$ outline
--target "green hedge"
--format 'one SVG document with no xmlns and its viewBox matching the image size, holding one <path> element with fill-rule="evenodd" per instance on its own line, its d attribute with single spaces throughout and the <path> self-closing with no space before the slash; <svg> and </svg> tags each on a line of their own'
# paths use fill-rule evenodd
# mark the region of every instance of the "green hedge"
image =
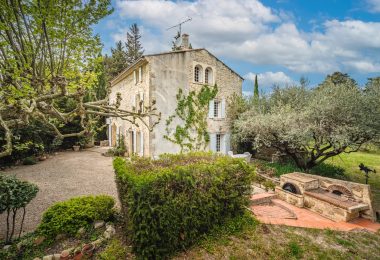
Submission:
<svg viewBox="0 0 380 260">
<path fill-rule="evenodd" d="M 64 234 L 75 235 L 80 228 L 83 227 L 87 228 L 96 220 L 108 220 L 113 215 L 114 211 L 113 209 L 115 202 L 112 197 L 105 195 L 100 195 L 96 196 L 88 196 L 72 198 L 66 201 L 56 203 L 45 211 L 43 215 L 42 220 L 38 228 L 38 232 L 48 237 L 53 237 L 59 234 Z"/>
<path fill-rule="evenodd" d="M 144 158 L 134 158 L 130 161 L 115 157 L 114 166 L 119 195 L 122 206 L 122 211 L 126 220 L 127 233 L 133 244 L 133 249 L 139 258 L 164 258 L 173 253 L 189 246 L 195 242 L 210 229 L 222 224 L 225 219 L 241 214 L 249 201 L 250 185 L 254 176 L 254 170 L 244 161 L 223 156 L 219 156 L 203 153 L 180 155 L 166 155 L 157 160 L 152 160 Z"/>
</svg>

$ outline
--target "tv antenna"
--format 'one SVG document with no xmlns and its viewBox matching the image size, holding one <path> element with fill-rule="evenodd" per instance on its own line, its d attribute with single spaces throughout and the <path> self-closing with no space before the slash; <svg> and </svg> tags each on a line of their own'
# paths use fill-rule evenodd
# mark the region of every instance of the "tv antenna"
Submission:
<svg viewBox="0 0 380 260">
<path fill-rule="evenodd" d="M 169 30 L 173 28 L 178 27 L 179 27 L 179 30 L 178 31 L 181 36 L 181 32 L 182 24 L 183 24 L 192 20 L 192 19 L 190 16 L 189 18 L 175 25 L 168 28 L 166 29 Z"/>
<path fill-rule="evenodd" d="M 182 32 L 182 25 L 187 22 L 191 21 L 192 19 L 191 17 L 187 17 L 189 18 L 177 24 L 166 29 L 167 30 L 168 30 L 178 27 L 177 35 L 173 38 L 175 38 L 175 42 L 173 42 L 174 46 L 177 47 L 179 43 L 179 39 L 180 39 Z"/>
</svg>

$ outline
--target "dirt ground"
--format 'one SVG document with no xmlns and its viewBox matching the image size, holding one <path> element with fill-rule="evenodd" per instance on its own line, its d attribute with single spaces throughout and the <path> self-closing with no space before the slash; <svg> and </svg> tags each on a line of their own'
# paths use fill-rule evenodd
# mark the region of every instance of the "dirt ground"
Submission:
<svg viewBox="0 0 380 260">
<path fill-rule="evenodd" d="M 40 222 L 43 212 L 50 206 L 56 202 L 63 201 L 76 196 L 87 195 L 106 194 L 112 196 L 117 200 L 117 193 L 112 166 L 112 158 L 103 156 L 100 154 L 106 151 L 106 148 L 93 148 L 77 152 L 68 151 L 59 153 L 51 158 L 32 166 L 17 166 L 0 173 L 3 174 L 14 174 L 19 178 L 34 183 L 39 187 L 39 191 L 36 197 L 27 207 L 27 211 L 24 225 L 23 232 L 29 232 L 34 230 Z M 6 229 L 6 217 L 3 213 L 0 217 L 0 239 L 4 238 Z M 19 226 L 18 224 L 15 229 L 18 230 Z M 19 215 L 21 220 L 21 211 Z"/>
</svg>

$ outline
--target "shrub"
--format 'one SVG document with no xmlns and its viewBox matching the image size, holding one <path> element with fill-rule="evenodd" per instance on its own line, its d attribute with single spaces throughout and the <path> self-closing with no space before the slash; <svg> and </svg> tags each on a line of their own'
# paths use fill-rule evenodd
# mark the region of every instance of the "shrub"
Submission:
<svg viewBox="0 0 380 260">
<path fill-rule="evenodd" d="M 127 259 L 127 251 L 126 249 L 119 240 L 115 239 L 113 239 L 105 249 L 99 256 L 99 259 L 104 260 L 112 260 Z"/>
<path fill-rule="evenodd" d="M 0 214 L 6 212 L 7 216 L 7 221 L 6 236 L 5 240 L 7 243 L 11 241 L 13 237 L 15 230 L 15 222 L 18 209 L 23 209 L 23 213 L 20 226 L 18 237 L 20 237 L 22 230 L 26 212 L 26 206 L 36 195 L 39 189 L 36 185 L 25 181 L 22 181 L 13 176 L 6 176 L 0 174 Z"/>
<path fill-rule="evenodd" d="M 97 196 L 93 196 L 77 197 L 63 202 L 59 202 L 49 208 L 43 213 L 42 221 L 37 230 L 39 233 L 49 237 L 53 237 L 58 234 L 64 234 L 75 235 L 80 228 L 83 227 L 87 228 L 96 220 L 108 220 L 113 215 L 114 211 L 113 209 L 115 202 L 112 197 L 104 195 Z"/>
<path fill-rule="evenodd" d="M 37 163 L 37 160 L 35 156 L 30 156 L 23 159 L 23 165 L 33 165 Z"/>
<path fill-rule="evenodd" d="M 243 213 L 244 206 L 248 204 L 251 183 L 254 175 L 252 167 L 241 160 L 223 156 L 219 156 L 203 153 L 193 153 L 184 155 L 165 155 L 156 160 L 152 160 L 145 158 L 135 158 L 127 162 L 119 157 L 114 160 L 114 165 L 119 195 L 122 205 L 122 211 L 127 221 L 126 226 L 133 244 L 133 249 L 139 258 L 164 258 L 178 250 L 185 248 L 198 241 L 201 236 L 211 229 L 222 224 L 227 219 Z"/>
</svg>

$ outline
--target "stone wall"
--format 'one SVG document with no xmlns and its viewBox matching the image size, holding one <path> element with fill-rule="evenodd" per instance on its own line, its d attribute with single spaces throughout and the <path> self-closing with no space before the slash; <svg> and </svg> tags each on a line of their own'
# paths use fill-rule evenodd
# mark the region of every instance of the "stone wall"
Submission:
<svg viewBox="0 0 380 260">
<path fill-rule="evenodd" d="M 315 178 L 319 180 L 319 186 L 324 189 L 329 189 L 327 188 L 331 185 L 341 185 L 349 190 L 352 194 L 352 196 L 355 201 L 362 202 L 369 205 L 369 209 L 365 211 L 362 213 L 362 217 L 370 219 L 374 221 L 376 220 L 375 213 L 373 209 L 373 204 L 372 199 L 371 190 L 369 185 L 352 182 L 335 179 L 314 175 L 306 174 L 309 176 L 313 178 Z"/>
<path fill-rule="evenodd" d="M 298 207 L 304 207 L 304 196 L 300 194 L 295 194 L 282 189 L 280 187 L 276 187 L 275 189 L 275 193 L 277 194 L 280 199 Z"/>
</svg>

